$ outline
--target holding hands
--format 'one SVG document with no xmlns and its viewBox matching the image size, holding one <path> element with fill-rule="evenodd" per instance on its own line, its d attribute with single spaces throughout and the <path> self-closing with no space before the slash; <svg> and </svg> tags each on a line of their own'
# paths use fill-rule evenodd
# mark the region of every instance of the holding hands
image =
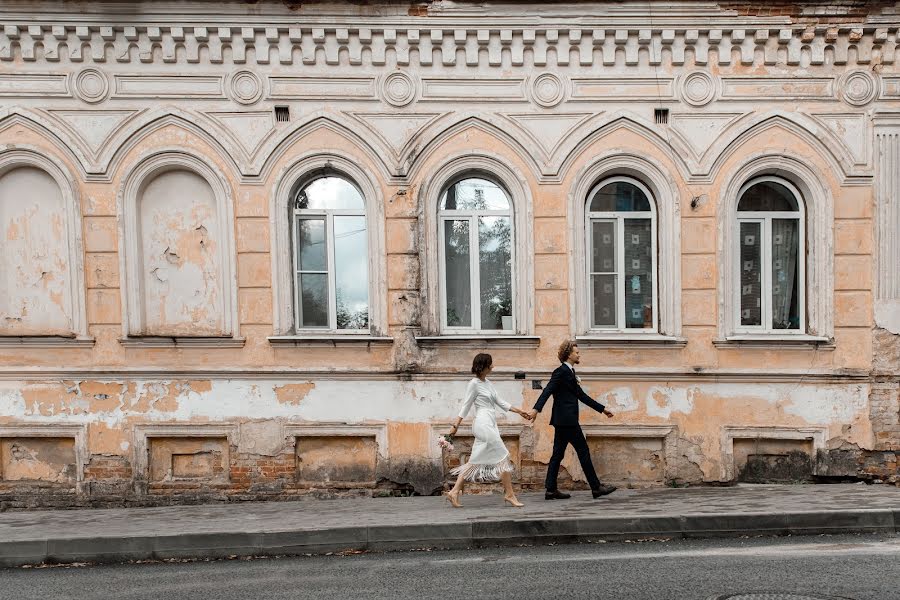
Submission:
<svg viewBox="0 0 900 600">
<path fill-rule="evenodd" d="M 511 407 L 510 411 L 520 415 L 523 418 L 532 422 L 536 416 L 537 412 L 533 411 L 527 412 L 523 410 L 516 407 Z"/>
</svg>

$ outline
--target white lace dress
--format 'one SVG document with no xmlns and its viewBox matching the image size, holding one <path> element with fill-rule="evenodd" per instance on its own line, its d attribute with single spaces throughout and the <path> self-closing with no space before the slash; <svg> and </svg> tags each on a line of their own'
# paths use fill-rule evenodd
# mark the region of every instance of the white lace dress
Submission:
<svg viewBox="0 0 900 600">
<path fill-rule="evenodd" d="M 474 377 L 468 384 L 465 401 L 459 414 L 460 418 L 465 418 L 474 404 L 475 415 L 472 427 L 475 439 L 468 462 L 451 471 L 451 475 L 458 476 L 461 471 L 466 481 L 483 483 L 499 481 L 503 472 L 512 472 L 514 468 L 508 451 L 503 442 L 496 422 L 495 409 L 498 407 L 504 411 L 509 411 L 511 405 L 499 397 L 494 387 L 489 380 L 482 381 Z"/>
</svg>

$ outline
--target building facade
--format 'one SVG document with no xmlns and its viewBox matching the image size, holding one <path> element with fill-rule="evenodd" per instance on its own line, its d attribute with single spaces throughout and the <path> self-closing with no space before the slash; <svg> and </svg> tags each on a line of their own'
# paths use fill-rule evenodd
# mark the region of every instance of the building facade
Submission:
<svg viewBox="0 0 900 600">
<path fill-rule="evenodd" d="M 584 427 L 602 479 L 643 485 L 854 478 L 897 481 L 900 356 L 900 3 L 851 1 L 772 3 L 716 2 L 517 3 L 61 2 L 6 0 L 0 13 L 0 498 L 6 507 L 170 502 L 195 498 L 278 499 L 308 493 L 434 493 L 469 447 L 465 427 L 454 454 L 443 456 L 435 441 L 457 414 L 475 352 L 493 353 L 497 387 L 512 404 L 530 408 L 554 366 L 558 343 L 574 336 L 583 352 L 579 372 L 586 390 L 617 414 L 613 420 L 583 412 Z M 511 415 L 500 420 L 522 487 L 540 487 L 553 442 L 545 414 L 533 425 Z M 577 459 L 568 456 L 562 478 L 584 485 Z"/>
</svg>

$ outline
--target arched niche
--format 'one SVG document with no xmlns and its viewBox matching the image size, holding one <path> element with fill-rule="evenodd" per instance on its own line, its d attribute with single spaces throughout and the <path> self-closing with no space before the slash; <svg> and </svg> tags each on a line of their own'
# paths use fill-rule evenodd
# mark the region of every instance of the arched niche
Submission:
<svg viewBox="0 0 900 600">
<path fill-rule="evenodd" d="M 145 159 L 126 176 L 120 201 L 121 216 L 120 221 L 126 316 L 124 323 L 126 336 L 206 337 L 226 337 L 236 334 L 236 310 L 231 200 L 223 176 L 198 158 L 179 152 L 163 152 Z"/>
<path fill-rule="evenodd" d="M 19 148 L 0 154 L 0 255 L 4 256 L 0 264 L 0 336 L 56 336 L 70 338 L 87 337 L 84 301 L 83 254 L 81 239 L 81 218 L 75 186 L 63 167 L 37 150 Z"/>
</svg>

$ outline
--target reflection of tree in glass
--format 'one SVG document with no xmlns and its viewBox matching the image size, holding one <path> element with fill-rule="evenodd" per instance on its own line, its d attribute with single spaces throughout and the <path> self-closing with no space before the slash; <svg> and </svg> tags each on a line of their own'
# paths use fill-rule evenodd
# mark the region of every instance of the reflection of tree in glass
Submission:
<svg viewBox="0 0 900 600">
<path fill-rule="evenodd" d="M 328 304 L 327 295 L 327 275 L 316 273 L 301 275 L 301 300 L 302 322 L 303 326 L 314 327 L 328 326 L 327 308 Z"/>
<path fill-rule="evenodd" d="M 368 329 L 368 306 L 363 306 L 354 310 L 347 306 L 340 289 L 338 289 L 335 296 L 336 302 L 336 311 L 337 325 L 338 329 Z"/>
<path fill-rule="evenodd" d="M 479 218 L 479 265 L 480 269 L 482 329 L 503 329 L 502 317 L 512 315 L 511 254 L 511 232 L 510 219 L 506 217 L 489 218 Z"/>
</svg>

